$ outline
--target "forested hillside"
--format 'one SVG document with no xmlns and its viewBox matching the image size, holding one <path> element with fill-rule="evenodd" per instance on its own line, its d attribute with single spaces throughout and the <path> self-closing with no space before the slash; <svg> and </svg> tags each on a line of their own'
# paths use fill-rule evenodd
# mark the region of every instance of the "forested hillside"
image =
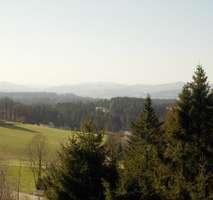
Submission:
<svg viewBox="0 0 213 200">
<path fill-rule="evenodd" d="M 85 102 L 94 101 L 95 99 L 84 97 L 82 97 L 72 94 L 73 93 L 61 94 L 46 92 L 0 92 L 0 99 L 7 97 L 16 102 L 29 105 L 39 104 L 43 104 L 52 105 L 59 103 L 76 102 Z"/>
<path fill-rule="evenodd" d="M 85 101 L 78 100 L 72 101 L 67 99 L 68 103 L 53 103 L 55 95 L 50 96 L 46 95 L 46 103 L 32 103 L 34 99 L 35 94 L 27 96 L 31 99 L 31 104 L 25 103 L 19 103 L 15 101 L 8 98 L 4 98 L 0 100 L 0 119 L 4 120 L 13 121 L 18 121 L 27 123 L 38 124 L 44 124 L 56 127 L 75 130 L 80 130 L 81 122 L 91 117 L 94 121 L 98 129 L 104 129 L 115 132 L 120 131 L 129 130 L 133 121 L 138 117 L 141 112 L 143 108 L 144 103 L 144 99 L 138 98 L 129 98 L 121 97 L 115 98 L 108 100 L 83 100 Z M 155 99 L 154 102 L 154 106 L 158 115 L 162 121 L 163 120 L 168 106 L 172 105 L 174 102 L 174 100 L 159 100 Z M 21 99 L 22 94 L 19 94 Z"/>
</svg>

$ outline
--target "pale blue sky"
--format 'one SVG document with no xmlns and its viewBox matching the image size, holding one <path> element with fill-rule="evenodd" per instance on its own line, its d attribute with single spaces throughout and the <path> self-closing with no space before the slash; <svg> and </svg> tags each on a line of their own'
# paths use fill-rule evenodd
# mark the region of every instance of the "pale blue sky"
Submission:
<svg viewBox="0 0 213 200">
<path fill-rule="evenodd" d="M 99 81 L 132 84 L 138 83 L 147 84 L 155 84 L 180 81 L 187 81 L 191 79 L 192 72 L 196 64 L 202 63 L 205 67 L 211 82 L 213 82 L 213 0 L 207 0 L 86 0 L 8 0 L 0 3 L 0 81 L 9 81 L 17 83 L 42 84 L 48 85 L 67 84 Z"/>
</svg>

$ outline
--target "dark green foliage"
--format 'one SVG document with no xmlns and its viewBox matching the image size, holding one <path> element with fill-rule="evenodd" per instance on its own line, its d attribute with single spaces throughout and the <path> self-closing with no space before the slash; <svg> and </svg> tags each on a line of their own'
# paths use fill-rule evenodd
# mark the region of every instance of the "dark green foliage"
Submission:
<svg viewBox="0 0 213 200">
<path fill-rule="evenodd" d="M 118 197 L 121 199 L 148 199 L 152 200 L 156 199 L 164 199 L 162 180 L 161 174 L 164 169 L 159 157 L 160 151 L 159 153 L 158 145 L 160 142 L 161 133 L 160 126 L 161 126 L 152 106 L 151 98 L 147 97 L 144 107 L 143 111 L 140 117 L 133 126 L 132 134 L 129 141 L 129 145 L 127 149 L 122 168 L 121 173 L 121 178 L 120 187 L 118 193 Z"/>
<path fill-rule="evenodd" d="M 138 121 L 133 124 L 133 133 L 130 139 L 128 148 L 123 163 L 123 168 L 121 171 L 121 180 L 118 194 L 124 199 L 172 199 L 177 200 L 181 199 L 186 200 L 190 199 L 194 200 L 209 199 L 213 198 L 213 116 L 213 94 L 207 81 L 207 78 L 202 67 L 198 65 L 192 82 L 185 85 L 182 92 L 179 97 L 176 104 L 170 108 L 164 126 L 165 130 L 163 135 L 158 119 L 152 107 L 151 98 L 147 97 L 143 112 Z"/>
<path fill-rule="evenodd" d="M 46 190 L 46 194 L 49 200 L 54 200 L 100 200 L 104 199 L 105 189 L 103 183 L 105 182 L 111 188 L 114 180 L 113 173 L 110 160 L 107 161 L 107 154 L 103 145 L 103 133 L 95 132 L 94 127 L 91 121 L 87 121 L 82 128 L 82 132 L 77 135 L 70 138 L 66 144 L 62 146 L 62 150 L 59 154 L 59 161 L 57 165 L 53 165 L 50 169 L 45 179 Z"/>
<path fill-rule="evenodd" d="M 146 143 L 151 144 L 157 143 L 159 139 L 160 128 L 160 124 L 161 125 L 157 116 L 153 108 L 152 102 L 150 97 L 148 96 L 144 104 L 144 108 L 140 117 L 136 122 L 137 123 L 133 123 L 133 137 L 138 137 L 146 142 Z"/>
<path fill-rule="evenodd" d="M 177 194 L 177 199 L 210 199 L 213 192 L 212 182 L 213 180 L 213 146 L 212 148 L 213 140 L 213 94 L 207 81 L 207 78 L 202 67 L 198 66 L 193 77 L 193 81 L 187 84 L 180 95 L 176 105 L 173 108 L 171 116 L 173 120 L 167 127 L 167 132 L 171 135 L 168 138 L 168 144 L 166 154 L 170 161 L 169 167 L 173 170 L 175 181 L 171 192 Z"/>
<path fill-rule="evenodd" d="M 47 99 L 45 104 L 39 103 L 30 105 L 26 105 L 14 102 L 7 98 L 0 100 L 0 119 L 5 120 L 20 121 L 28 123 L 39 124 L 45 124 L 61 128 L 76 130 L 80 130 L 81 122 L 88 118 L 92 118 L 98 130 L 106 129 L 107 131 L 117 132 L 131 129 L 131 123 L 137 119 L 141 112 L 143 108 L 144 103 L 144 99 L 134 98 L 119 97 L 108 100 L 97 100 L 85 102 L 80 101 L 70 102 L 67 99 L 67 103 L 60 103 L 52 104 L 51 99 Z M 166 107 L 174 102 L 174 100 L 155 100 L 154 105 L 158 116 L 162 119 L 166 111 Z"/>
</svg>

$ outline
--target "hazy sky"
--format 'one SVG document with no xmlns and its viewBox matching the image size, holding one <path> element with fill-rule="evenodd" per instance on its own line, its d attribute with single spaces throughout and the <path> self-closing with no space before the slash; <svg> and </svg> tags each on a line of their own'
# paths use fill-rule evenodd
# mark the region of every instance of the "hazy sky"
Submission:
<svg viewBox="0 0 213 200">
<path fill-rule="evenodd" d="M 190 80 L 194 66 L 200 62 L 204 65 L 211 82 L 213 82 L 213 0 L 207 0 L 17 0 L 6 0 L 0 2 L 0 81 L 8 81 L 18 83 L 54 85 L 84 82 L 105 81 L 130 84 L 140 83 L 145 84 L 154 84 Z"/>
</svg>

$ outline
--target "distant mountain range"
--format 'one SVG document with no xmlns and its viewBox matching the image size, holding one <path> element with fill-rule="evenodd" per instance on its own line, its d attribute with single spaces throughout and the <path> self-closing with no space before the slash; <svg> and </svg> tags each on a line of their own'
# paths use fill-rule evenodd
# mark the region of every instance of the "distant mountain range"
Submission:
<svg viewBox="0 0 213 200">
<path fill-rule="evenodd" d="M 185 82 L 180 82 L 172 83 L 157 85 L 145 85 L 141 84 L 133 85 L 128 85 L 112 83 L 87 83 L 72 85 L 64 85 L 52 87 L 45 87 L 41 88 L 32 86 L 20 85 L 7 82 L 0 82 L 0 93 L 5 94 L 3 93 L 35 92 L 41 92 L 61 94 L 65 94 L 74 95 L 71 97 L 75 97 L 76 101 L 80 95 L 81 97 L 98 98 L 102 98 L 125 97 L 144 97 L 148 94 L 150 94 L 152 98 L 167 99 L 173 99 L 177 97 L 181 90 Z"/>
<path fill-rule="evenodd" d="M 165 84 L 159 85 L 144 85 L 140 84 L 134 85 L 127 85 L 111 83 L 88 83 L 73 85 L 66 85 L 49 88 L 48 89 L 47 91 L 49 91 L 57 93 L 72 93 L 80 96 L 96 98 L 103 98 L 124 97 L 144 97 L 148 94 L 149 94 L 154 98 L 176 98 L 177 96 L 184 84 L 183 82 L 178 82 L 176 83 Z"/>
</svg>

